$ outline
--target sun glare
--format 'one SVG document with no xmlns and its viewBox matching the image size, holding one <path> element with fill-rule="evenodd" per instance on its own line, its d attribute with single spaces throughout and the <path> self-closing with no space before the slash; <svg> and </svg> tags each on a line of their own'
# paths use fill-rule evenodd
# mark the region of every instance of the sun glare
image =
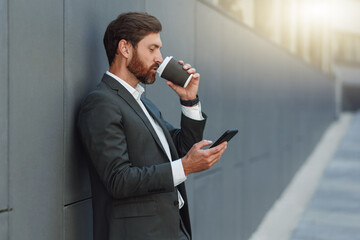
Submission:
<svg viewBox="0 0 360 240">
<path fill-rule="evenodd" d="M 334 26 L 344 26 L 345 28 L 349 28 L 349 25 L 356 25 L 357 28 L 359 24 L 356 24 L 360 18 L 358 13 L 360 5 L 359 1 L 347 0 L 319 0 L 315 1 L 311 0 L 307 0 L 299 2 L 298 9 L 300 20 L 304 24 L 308 24 L 329 23 Z"/>
<path fill-rule="evenodd" d="M 270 40 L 280 45 L 302 59 L 318 67 L 327 73 L 331 74 L 333 62 L 343 62 L 360 64 L 360 0 L 206 0 L 224 9 L 247 25 L 266 37 Z"/>
<path fill-rule="evenodd" d="M 332 1 L 317 1 L 313 2 L 307 1 L 300 6 L 300 13 L 303 21 L 308 22 L 318 23 L 323 21 L 330 20 L 331 16 L 332 8 Z"/>
</svg>

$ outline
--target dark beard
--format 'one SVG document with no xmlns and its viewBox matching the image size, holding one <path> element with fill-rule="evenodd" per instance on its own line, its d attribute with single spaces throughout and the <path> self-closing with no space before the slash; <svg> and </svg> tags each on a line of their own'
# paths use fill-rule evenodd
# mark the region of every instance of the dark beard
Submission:
<svg viewBox="0 0 360 240">
<path fill-rule="evenodd" d="M 148 68 L 146 68 L 145 64 L 142 62 L 138 56 L 138 54 L 136 50 L 134 54 L 134 55 L 128 66 L 128 69 L 141 83 L 146 84 L 152 84 L 155 82 L 156 78 L 156 73 L 153 73 L 151 70 L 155 67 L 159 67 L 159 64 L 155 63 Z"/>
</svg>

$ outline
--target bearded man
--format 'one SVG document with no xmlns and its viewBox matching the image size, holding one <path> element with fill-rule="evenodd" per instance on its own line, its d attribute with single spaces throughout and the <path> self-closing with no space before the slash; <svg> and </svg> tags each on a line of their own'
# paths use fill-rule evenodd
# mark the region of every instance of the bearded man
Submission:
<svg viewBox="0 0 360 240">
<path fill-rule="evenodd" d="M 163 119 L 161 113 L 153 103 L 142 95 L 144 89 L 139 83 L 154 84 L 156 71 L 163 60 L 161 52 L 162 43 L 160 38 L 161 24 L 155 17 L 145 13 L 131 12 L 119 15 L 107 28 L 104 37 L 104 44 L 110 67 L 95 90 L 84 99 L 78 116 L 78 126 L 82 141 L 89 160 L 89 168 L 91 180 L 94 224 L 93 230 L 94 240 L 132 240 L 191 239 L 191 232 L 187 198 L 184 183 L 188 174 L 206 170 L 219 160 L 226 148 L 226 142 L 209 149 L 201 149 L 212 143 L 202 139 L 207 115 L 201 112 L 201 106 L 197 95 L 200 76 L 191 66 L 180 61 L 184 69 L 193 76 L 188 86 L 184 88 L 167 81 L 170 88 L 179 96 L 182 110 L 180 129 L 176 129 Z"/>
</svg>

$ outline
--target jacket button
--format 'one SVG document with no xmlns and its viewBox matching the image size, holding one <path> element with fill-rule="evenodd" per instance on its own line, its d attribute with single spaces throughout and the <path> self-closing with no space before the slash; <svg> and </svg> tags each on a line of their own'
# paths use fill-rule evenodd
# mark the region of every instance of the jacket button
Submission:
<svg viewBox="0 0 360 240">
<path fill-rule="evenodd" d="M 174 202 L 174 206 L 179 206 L 179 201 L 177 200 L 175 201 Z"/>
</svg>

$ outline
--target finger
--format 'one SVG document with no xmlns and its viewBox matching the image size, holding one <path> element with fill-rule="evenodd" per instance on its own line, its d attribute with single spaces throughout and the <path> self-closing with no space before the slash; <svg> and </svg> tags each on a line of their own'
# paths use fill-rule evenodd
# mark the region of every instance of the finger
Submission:
<svg viewBox="0 0 360 240">
<path fill-rule="evenodd" d="M 220 146 L 224 146 L 226 148 L 228 143 L 229 142 L 225 141 L 220 144 L 218 145 Z"/>
<path fill-rule="evenodd" d="M 220 158 L 227 148 L 227 145 L 225 145 L 220 151 L 218 154 L 219 154 L 219 158 Z"/>
<path fill-rule="evenodd" d="M 225 150 L 226 149 L 224 149 L 220 151 L 212 155 L 211 154 L 212 161 L 216 161 L 220 159 Z"/>
<path fill-rule="evenodd" d="M 186 87 L 189 88 L 189 86 L 194 85 L 194 84 L 197 85 L 199 84 L 200 76 L 198 73 L 195 73 L 192 77 L 188 86 Z"/>
<path fill-rule="evenodd" d="M 221 159 L 221 155 L 217 156 L 216 159 L 215 157 L 211 163 L 211 167 L 213 165 Z"/>
<path fill-rule="evenodd" d="M 209 154 L 212 155 L 216 154 L 226 149 L 227 143 L 225 140 L 224 142 L 223 142 L 215 147 L 207 149 L 206 152 L 207 150 Z"/>
<path fill-rule="evenodd" d="M 213 156 L 212 156 L 210 160 L 210 166 L 212 166 L 221 159 L 221 154 L 217 154 Z"/>
<path fill-rule="evenodd" d="M 184 64 L 183 67 L 183 69 L 187 70 L 191 68 L 191 65 L 189 64 Z"/>
<path fill-rule="evenodd" d="M 199 73 L 195 73 L 192 78 L 192 79 L 197 81 L 198 80 L 200 79 L 200 74 Z"/>
<path fill-rule="evenodd" d="M 221 154 L 226 150 L 228 142 L 226 141 L 224 141 L 224 142 L 220 144 L 221 148 L 220 153 L 221 151 Z"/>
<path fill-rule="evenodd" d="M 194 68 L 190 68 L 190 69 L 186 71 L 190 74 L 195 74 L 196 73 L 196 69 Z"/>
<path fill-rule="evenodd" d="M 221 159 L 222 155 L 226 149 L 226 147 L 224 148 L 220 151 L 216 153 L 213 155 L 211 155 L 211 159 L 210 160 L 212 164 L 213 164 Z"/>
<path fill-rule="evenodd" d="M 197 148 L 202 148 L 206 146 L 208 146 L 212 144 L 212 141 L 207 140 L 203 140 L 195 144 Z"/>
</svg>

